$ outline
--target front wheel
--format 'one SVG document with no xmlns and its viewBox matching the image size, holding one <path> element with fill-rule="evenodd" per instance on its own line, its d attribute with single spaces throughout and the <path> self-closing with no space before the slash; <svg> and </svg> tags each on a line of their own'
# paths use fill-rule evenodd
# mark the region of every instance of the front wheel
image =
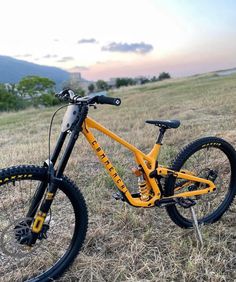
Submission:
<svg viewBox="0 0 236 282">
<path fill-rule="evenodd" d="M 221 138 L 213 137 L 205 137 L 195 141 L 186 146 L 177 156 L 173 163 L 171 168 L 176 171 L 186 171 L 186 173 L 193 173 L 193 175 L 213 181 L 216 187 L 216 191 L 204 195 L 196 196 L 192 198 L 196 203 L 194 207 L 199 224 L 209 224 L 218 221 L 221 217 L 228 209 L 234 199 L 236 191 L 236 154 L 234 148 L 227 142 Z M 193 183 L 184 184 L 183 179 L 177 179 L 173 176 L 169 176 L 166 180 L 165 187 L 166 196 L 170 196 L 182 192 L 191 191 L 206 188 L 201 184 Z M 186 209 L 180 206 L 173 205 L 166 207 L 167 213 L 174 222 L 181 227 L 188 228 L 193 226 L 190 209 Z M 182 189 L 178 188 L 182 185 Z"/>
<path fill-rule="evenodd" d="M 25 237 L 30 236 L 32 219 L 26 216 L 35 193 L 42 182 L 48 185 L 47 168 L 43 167 L 27 166 L 20 166 L 0 170 L 0 271 L 1 281 L 7 282 L 8 281 L 51 281 L 60 276 L 76 257 L 84 241 L 87 229 L 87 224 L 88 220 L 86 204 L 82 195 L 74 183 L 70 181 L 67 177 L 62 177 L 62 181 L 58 184 L 58 189 L 46 219 L 41 233 L 35 244 L 31 247 L 24 243 Z"/>
</svg>

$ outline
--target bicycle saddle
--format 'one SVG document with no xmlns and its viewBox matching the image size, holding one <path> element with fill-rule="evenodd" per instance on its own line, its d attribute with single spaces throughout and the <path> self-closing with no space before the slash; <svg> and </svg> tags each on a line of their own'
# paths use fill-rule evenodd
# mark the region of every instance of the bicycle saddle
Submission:
<svg viewBox="0 0 236 282">
<path fill-rule="evenodd" d="M 151 124 L 155 124 L 153 125 L 157 126 L 167 129 L 174 128 L 178 128 L 180 125 L 180 121 L 178 120 L 147 120 L 144 122 Z"/>
</svg>

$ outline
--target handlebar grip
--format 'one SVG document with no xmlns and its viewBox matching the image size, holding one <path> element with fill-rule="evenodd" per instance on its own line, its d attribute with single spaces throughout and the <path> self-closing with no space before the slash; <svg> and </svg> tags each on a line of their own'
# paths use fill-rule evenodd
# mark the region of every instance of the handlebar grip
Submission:
<svg viewBox="0 0 236 282">
<path fill-rule="evenodd" d="M 97 101 L 95 101 L 99 104 L 108 104 L 118 106 L 120 106 L 121 102 L 121 100 L 122 99 L 118 98 L 107 97 L 103 95 L 99 96 L 97 96 Z"/>
</svg>

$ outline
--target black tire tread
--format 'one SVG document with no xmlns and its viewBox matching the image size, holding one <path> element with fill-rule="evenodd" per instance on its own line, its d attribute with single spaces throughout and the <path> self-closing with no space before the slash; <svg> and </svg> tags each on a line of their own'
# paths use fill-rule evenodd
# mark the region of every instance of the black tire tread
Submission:
<svg viewBox="0 0 236 282">
<path fill-rule="evenodd" d="M 62 275 L 62 274 L 73 262 L 81 248 L 83 244 L 86 234 L 88 226 L 88 213 L 86 203 L 82 194 L 75 183 L 66 176 L 62 176 L 62 185 L 63 187 L 67 186 L 68 190 L 67 193 L 70 193 L 74 197 L 76 202 L 80 201 L 79 202 L 80 222 L 82 219 L 82 234 L 79 227 L 80 236 L 74 241 L 76 241 L 71 249 L 70 253 L 70 257 L 65 259 L 66 262 L 60 265 L 60 269 L 55 269 L 52 271 L 51 269 L 38 277 L 27 280 L 33 282 L 33 281 L 42 282 L 52 281 L 52 279 L 55 279 Z M 0 170 L 0 179 L 8 178 L 12 175 L 25 174 L 31 174 L 34 176 L 30 178 L 23 178 L 26 179 L 43 180 L 47 180 L 48 175 L 48 171 L 47 167 L 43 167 L 31 165 L 22 165 L 18 166 L 14 166 L 6 168 Z M 0 183 L 0 186 L 6 184 L 4 183 Z"/>
<path fill-rule="evenodd" d="M 231 158 L 233 163 L 234 169 L 232 172 L 234 175 L 234 186 L 231 188 L 234 192 L 231 197 L 227 204 L 227 206 L 223 212 L 218 214 L 212 221 L 206 223 L 213 223 L 219 220 L 224 213 L 228 210 L 233 201 L 235 197 L 236 191 L 236 153 L 232 145 L 228 143 L 228 142 L 221 138 L 215 137 L 203 137 L 192 142 L 187 145 L 182 149 L 180 151 L 175 158 L 171 165 L 171 169 L 178 171 L 186 160 L 186 157 L 190 155 L 194 151 L 198 149 L 201 146 L 207 143 L 222 143 L 222 149 L 224 152 L 226 151 L 231 154 Z M 169 216 L 173 222 L 182 228 L 191 228 L 192 224 L 185 222 L 179 218 L 178 212 L 175 205 L 167 206 L 166 209 Z M 169 176 L 165 182 L 165 196 L 172 196 L 174 193 L 174 189 L 175 179 L 173 176 Z"/>
</svg>

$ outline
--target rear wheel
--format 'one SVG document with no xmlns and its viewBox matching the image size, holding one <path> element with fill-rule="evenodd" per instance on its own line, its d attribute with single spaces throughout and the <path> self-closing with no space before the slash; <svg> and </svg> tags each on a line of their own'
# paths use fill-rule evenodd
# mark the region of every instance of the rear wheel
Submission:
<svg viewBox="0 0 236 282">
<path fill-rule="evenodd" d="M 6 169 L 0 171 L 0 273 L 1 281 L 51 281 L 61 275 L 72 262 L 78 253 L 84 241 L 87 229 L 87 210 L 84 198 L 74 183 L 67 178 L 63 177 L 58 189 L 47 217 L 40 237 L 32 247 L 27 246 L 24 241 L 31 231 L 32 218 L 26 217 L 31 202 L 36 190 L 42 182 L 47 183 L 47 169 L 43 167 L 27 166 L 20 166 Z"/>
<path fill-rule="evenodd" d="M 184 148 L 178 155 L 172 165 L 172 169 L 176 171 L 185 171 L 188 173 L 193 173 L 193 175 L 213 181 L 216 187 L 216 191 L 211 193 L 193 197 L 191 198 L 197 203 L 194 207 L 199 224 L 204 224 L 213 223 L 220 219 L 222 215 L 226 212 L 235 197 L 236 189 L 236 154 L 234 148 L 228 143 L 221 138 L 211 137 L 206 137 L 195 141 Z M 192 183 L 177 179 L 173 176 L 169 176 L 166 181 L 165 188 L 166 196 L 171 196 L 175 194 L 187 191 L 199 190 L 204 188 L 204 184 Z M 169 216 L 177 225 L 184 228 L 188 228 L 193 226 L 190 209 L 186 209 L 177 205 L 173 205 L 166 208 Z M 179 187 L 183 187 L 180 190 Z"/>
</svg>

